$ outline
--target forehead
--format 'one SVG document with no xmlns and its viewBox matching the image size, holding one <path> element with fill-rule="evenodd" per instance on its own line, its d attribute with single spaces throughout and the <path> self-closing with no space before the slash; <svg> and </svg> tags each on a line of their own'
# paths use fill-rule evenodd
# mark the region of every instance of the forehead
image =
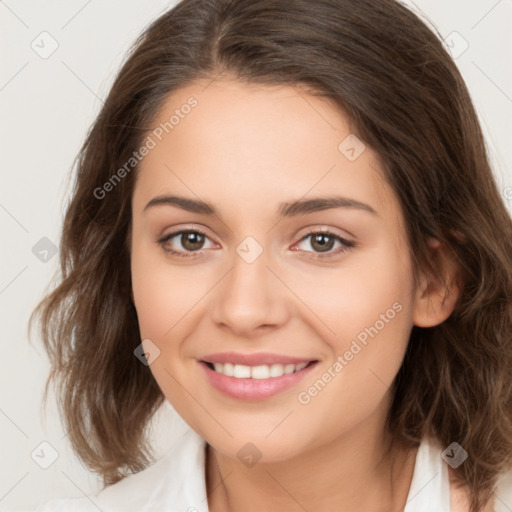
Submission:
<svg viewBox="0 0 512 512">
<path fill-rule="evenodd" d="M 333 102 L 325 98 L 309 94 L 305 89 L 297 86 L 249 84 L 234 80 L 218 79 L 211 81 L 197 81 L 171 93 L 155 118 L 148 136 L 153 140 L 154 146 L 142 160 L 139 168 L 133 205 L 150 200 L 152 196 L 177 190 L 198 196 L 210 202 L 243 206 L 246 210 L 252 206 L 258 211 L 288 199 L 295 199 L 309 194 L 315 196 L 335 192 L 371 203 L 376 210 L 396 206 L 393 192 L 382 177 L 377 155 L 362 143 L 353 132 L 350 121 Z"/>
</svg>

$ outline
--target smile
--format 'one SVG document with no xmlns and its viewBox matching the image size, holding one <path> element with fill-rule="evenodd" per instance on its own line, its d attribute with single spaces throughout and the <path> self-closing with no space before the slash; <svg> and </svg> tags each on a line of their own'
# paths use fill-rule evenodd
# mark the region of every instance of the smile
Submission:
<svg viewBox="0 0 512 512">
<path fill-rule="evenodd" d="M 308 362 L 281 364 L 260 364 L 256 366 L 228 363 L 213 363 L 205 361 L 197 361 L 206 377 L 208 383 L 215 390 L 228 397 L 240 400 L 251 401 L 264 400 L 297 386 L 301 380 L 317 366 L 318 360 Z"/>
<path fill-rule="evenodd" d="M 250 366 L 238 364 L 224 363 L 208 363 L 215 372 L 220 373 L 226 376 L 240 379 L 242 378 L 261 379 L 276 378 L 299 371 L 306 367 L 310 363 L 292 364 L 281 365 L 281 364 Z"/>
</svg>

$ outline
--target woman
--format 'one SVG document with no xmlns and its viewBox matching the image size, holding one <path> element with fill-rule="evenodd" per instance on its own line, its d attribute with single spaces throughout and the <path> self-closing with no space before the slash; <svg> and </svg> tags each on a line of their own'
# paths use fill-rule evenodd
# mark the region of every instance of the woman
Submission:
<svg viewBox="0 0 512 512">
<path fill-rule="evenodd" d="M 240 510 L 330 510 L 487 511 L 501 506 L 493 495 L 504 496 L 512 458 L 511 300 L 512 294 L 512 222 L 495 185 L 475 112 L 461 75 L 438 39 L 415 15 L 394 0 L 209 1 L 185 0 L 159 18 L 140 37 L 119 74 L 78 158 L 75 190 L 66 215 L 61 245 L 62 281 L 40 306 L 42 331 L 70 440 L 81 461 L 102 477 L 106 488 L 94 497 L 50 503 L 41 510 Z M 192 429 L 173 450 L 153 466 L 146 426 L 166 399 Z"/>
</svg>

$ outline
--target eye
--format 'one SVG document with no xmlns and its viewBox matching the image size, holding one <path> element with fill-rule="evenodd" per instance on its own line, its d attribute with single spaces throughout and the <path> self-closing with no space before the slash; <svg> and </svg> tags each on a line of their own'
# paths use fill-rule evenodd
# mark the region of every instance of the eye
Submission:
<svg viewBox="0 0 512 512">
<path fill-rule="evenodd" d="M 190 253 L 196 252 L 216 246 L 203 231 L 195 229 L 193 230 L 180 230 L 166 235 L 157 241 L 167 253 L 168 252 L 180 257 L 192 257 L 196 255 Z M 205 247 L 205 243 L 209 241 L 211 245 Z"/>
<path fill-rule="evenodd" d="M 308 257 L 315 258 L 327 258 L 335 256 L 345 252 L 350 248 L 355 247 L 355 242 L 347 240 L 329 231 L 316 230 L 308 233 L 294 246 L 290 249 L 311 253 Z M 157 241 L 165 251 L 179 257 L 193 257 L 202 253 L 203 250 L 213 248 L 216 246 L 203 231 L 196 229 L 189 229 L 176 231 L 166 235 Z"/>
<path fill-rule="evenodd" d="M 299 250 L 312 253 L 309 257 L 318 258 L 326 258 L 335 256 L 345 252 L 349 249 L 355 247 L 355 242 L 347 240 L 329 231 L 315 230 L 317 231 L 311 231 L 301 239 L 299 243 L 295 246 L 299 246 Z M 312 248 L 314 250 L 308 250 L 308 247 Z"/>
</svg>

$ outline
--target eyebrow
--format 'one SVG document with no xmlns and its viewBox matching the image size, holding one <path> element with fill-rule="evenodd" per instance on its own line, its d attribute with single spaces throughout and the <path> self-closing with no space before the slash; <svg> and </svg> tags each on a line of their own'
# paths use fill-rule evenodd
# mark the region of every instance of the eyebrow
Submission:
<svg viewBox="0 0 512 512">
<path fill-rule="evenodd" d="M 281 203 L 277 213 L 279 218 L 299 216 L 329 209 L 340 208 L 354 209 L 368 212 L 374 215 L 378 216 L 377 212 L 368 204 L 352 199 L 344 197 L 336 196 L 334 197 L 321 197 L 309 199 L 302 199 L 290 202 Z M 165 205 L 174 206 L 193 213 L 218 216 L 217 212 L 213 206 L 203 201 L 179 196 L 169 195 L 159 195 L 150 200 L 146 205 L 143 211 L 153 207 Z"/>
</svg>

